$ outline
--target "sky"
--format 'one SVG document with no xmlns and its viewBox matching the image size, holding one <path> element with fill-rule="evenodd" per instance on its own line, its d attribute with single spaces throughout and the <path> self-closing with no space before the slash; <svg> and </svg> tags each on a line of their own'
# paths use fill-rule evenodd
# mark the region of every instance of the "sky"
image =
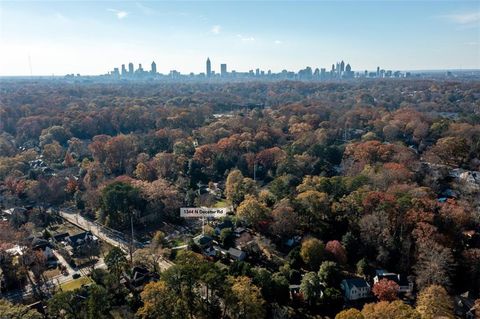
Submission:
<svg viewBox="0 0 480 319">
<path fill-rule="evenodd" d="M 213 71 L 220 71 L 220 63 L 227 63 L 228 70 L 245 71 L 258 68 L 278 72 L 284 69 L 296 71 L 307 66 L 330 69 L 332 63 L 343 60 L 351 65 L 353 71 L 374 70 L 377 66 L 389 70 L 480 69 L 480 1 L 407 0 L 361 1 L 234 1 L 5 1 L 0 0 L 0 75 L 63 75 L 72 73 L 86 75 L 104 74 L 116 67 L 133 62 L 136 69 L 140 62 L 147 71 L 152 61 L 156 61 L 158 73 L 167 73 L 172 69 L 184 73 L 205 71 L 205 59 L 210 56 Z"/>
</svg>

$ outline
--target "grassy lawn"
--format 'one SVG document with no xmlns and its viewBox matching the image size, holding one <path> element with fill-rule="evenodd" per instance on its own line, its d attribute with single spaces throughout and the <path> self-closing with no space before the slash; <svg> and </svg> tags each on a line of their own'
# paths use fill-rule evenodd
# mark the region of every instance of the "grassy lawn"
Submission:
<svg viewBox="0 0 480 319">
<path fill-rule="evenodd" d="M 61 284 L 61 289 L 64 291 L 70 291 L 79 288 L 83 285 L 89 284 L 93 282 L 89 277 L 83 277 L 79 278 L 69 282 Z"/>
<path fill-rule="evenodd" d="M 228 207 L 231 205 L 225 200 L 220 200 L 213 206 L 216 208 Z"/>
<path fill-rule="evenodd" d="M 57 268 L 53 268 L 55 269 L 50 269 L 44 272 L 44 274 L 46 277 L 46 278 L 50 279 L 61 274 L 60 270 Z"/>
<path fill-rule="evenodd" d="M 171 247 L 175 247 L 185 245 L 186 243 L 183 239 L 179 238 L 175 239 L 171 241 L 170 242 Z"/>
</svg>

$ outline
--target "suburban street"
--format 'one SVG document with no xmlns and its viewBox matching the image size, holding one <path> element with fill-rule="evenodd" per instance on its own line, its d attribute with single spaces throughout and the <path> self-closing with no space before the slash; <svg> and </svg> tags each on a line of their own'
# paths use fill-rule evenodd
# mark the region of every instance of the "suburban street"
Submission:
<svg viewBox="0 0 480 319">
<path fill-rule="evenodd" d="M 125 253 L 129 254 L 130 241 L 124 238 L 122 234 L 106 228 L 94 222 L 88 220 L 84 218 L 84 217 L 77 213 L 60 210 L 59 214 L 63 218 L 69 222 L 83 229 L 91 231 L 93 235 L 97 236 L 100 239 L 114 246 L 121 248 Z M 162 271 L 167 269 L 173 265 L 173 263 L 163 258 L 159 258 L 159 266 Z M 143 246 L 140 242 L 136 241 L 134 243 L 137 249 Z"/>
</svg>

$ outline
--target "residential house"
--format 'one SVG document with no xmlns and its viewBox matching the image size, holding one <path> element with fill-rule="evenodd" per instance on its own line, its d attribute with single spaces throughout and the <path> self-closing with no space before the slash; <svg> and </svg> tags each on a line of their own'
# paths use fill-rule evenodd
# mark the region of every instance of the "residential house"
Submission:
<svg viewBox="0 0 480 319">
<path fill-rule="evenodd" d="M 244 251 L 234 248 L 229 248 L 228 251 L 227 251 L 231 259 L 232 259 L 236 261 L 242 261 L 246 258 L 246 254 Z"/>
<path fill-rule="evenodd" d="M 85 232 L 80 233 L 66 237 L 65 239 L 66 243 L 70 246 L 72 255 L 73 254 L 82 253 L 83 249 L 87 247 L 88 245 L 93 244 L 98 244 L 98 238 L 95 236 L 89 231 L 85 231 Z"/>
<path fill-rule="evenodd" d="M 196 244 L 203 249 L 204 249 L 212 245 L 213 239 L 209 236 L 202 234 L 199 235 L 193 238 L 194 243 Z"/>
<path fill-rule="evenodd" d="M 344 293 L 345 300 L 353 301 L 370 297 L 371 288 L 369 284 L 363 279 L 359 278 L 353 278 L 347 279 L 342 280 L 341 284 L 341 288 Z"/>
<path fill-rule="evenodd" d="M 224 249 L 217 245 L 213 245 L 213 246 L 206 249 L 205 252 L 206 255 L 212 257 L 225 256 L 229 256 L 229 258 L 233 261 L 242 261 L 246 258 L 247 254 L 243 251 L 239 249 L 233 248 L 229 248 L 228 250 Z"/>
<path fill-rule="evenodd" d="M 468 292 L 465 292 L 465 293 L 455 296 L 454 301 L 455 301 L 454 306 L 454 311 L 457 317 L 459 318 L 472 319 L 476 319 L 475 312 L 476 308 L 475 303 L 476 296 Z"/>
<path fill-rule="evenodd" d="M 46 240 L 41 238 L 35 237 L 33 237 L 31 243 L 32 249 L 35 251 L 39 251 L 43 252 L 44 255 L 47 260 L 55 257 L 54 256 L 54 255 L 49 242 Z"/>
<path fill-rule="evenodd" d="M 130 273 L 124 272 L 121 282 L 131 289 L 137 289 L 135 290 L 141 289 L 150 282 L 156 281 L 160 278 L 158 274 L 151 272 L 146 268 L 137 266 L 132 268 Z"/>
<path fill-rule="evenodd" d="M 411 293 L 413 290 L 413 281 L 409 280 L 408 279 L 407 277 L 399 274 L 388 272 L 389 271 L 382 269 L 380 269 L 375 271 L 375 275 L 373 279 L 374 284 L 378 283 L 380 280 L 385 279 L 390 280 L 396 282 L 399 286 L 399 293 Z"/>
</svg>

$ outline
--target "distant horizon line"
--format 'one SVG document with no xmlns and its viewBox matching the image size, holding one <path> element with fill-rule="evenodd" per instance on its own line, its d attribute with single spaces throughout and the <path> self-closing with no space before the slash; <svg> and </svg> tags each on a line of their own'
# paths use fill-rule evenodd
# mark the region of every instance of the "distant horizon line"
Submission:
<svg viewBox="0 0 480 319">
<path fill-rule="evenodd" d="M 452 71 L 459 72 L 480 72 L 480 68 L 448 68 L 442 69 L 395 69 L 395 71 L 406 72 L 418 73 L 422 73 L 429 72 L 429 73 L 440 72 Z M 68 75 L 74 74 L 75 75 L 79 74 L 83 77 L 105 76 L 109 73 L 89 74 L 73 73 L 61 74 L 57 74 L 54 73 L 50 74 L 36 74 L 30 75 L 26 74 L 16 75 L 4 75 L 0 74 L 0 78 L 15 77 L 20 77 L 24 78 L 31 77 L 64 77 Z M 189 75 L 192 73 L 196 75 L 205 74 L 205 72 L 196 73 L 194 72 L 182 73 L 178 71 L 181 75 Z M 359 71 L 351 71 L 354 72 L 375 72 L 377 69 L 370 70 L 367 69 Z M 169 75 L 169 73 L 164 73 L 156 72 L 160 75 Z M 238 71 L 234 70 L 238 73 L 246 73 L 249 71 Z M 168 72 L 176 71 L 177 70 L 172 70 Z M 291 72 L 297 72 L 295 71 L 288 71 Z M 150 71 L 144 71 L 148 73 Z M 281 73 L 282 71 L 278 72 Z"/>
</svg>

